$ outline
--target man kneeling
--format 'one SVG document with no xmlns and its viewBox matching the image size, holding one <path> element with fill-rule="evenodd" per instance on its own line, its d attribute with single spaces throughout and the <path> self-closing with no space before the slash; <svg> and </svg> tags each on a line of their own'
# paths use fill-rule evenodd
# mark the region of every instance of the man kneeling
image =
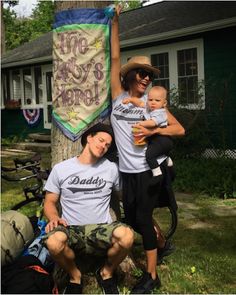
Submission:
<svg viewBox="0 0 236 295">
<path fill-rule="evenodd" d="M 82 294 L 81 273 L 75 262 L 75 251 L 81 251 L 86 248 L 86 251 L 91 252 L 91 250 L 98 251 L 102 248 L 107 253 L 107 259 L 103 267 L 97 270 L 96 275 L 98 283 L 106 294 L 119 294 L 114 276 L 114 272 L 127 255 L 129 250 L 132 246 L 134 238 L 133 230 L 128 226 L 119 222 L 112 222 L 109 210 L 110 201 L 112 189 L 119 190 L 120 186 L 119 174 L 117 165 L 104 158 L 104 154 L 111 148 L 114 137 L 110 126 L 98 123 L 83 134 L 81 141 L 83 149 L 80 155 L 64 161 L 55 165 L 52 170 L 45 186 L 47 192 L 44 205 L 44 213 L 49 221 L 46 227 L 47 234 L 44 238 L 48 249 L 51 255 L 58 265 L 66 271 L 69 275 L 70 281 L 64 292 L 66 294 Z M 57 201 L 60 201 L 62 212 L 62 217 L 60 217 L 57 208 Z"/>
</svg>

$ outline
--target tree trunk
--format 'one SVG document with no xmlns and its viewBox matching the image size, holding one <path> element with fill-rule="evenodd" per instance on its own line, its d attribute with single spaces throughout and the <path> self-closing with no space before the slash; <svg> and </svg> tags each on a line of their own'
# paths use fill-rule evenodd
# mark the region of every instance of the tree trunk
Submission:
<svg viewBox="0 0 236 295">
<path fill-rule="evenodd" d="M 69 139 L 52 123 L 51 136 L 52 162 L 52 166 L 57 163 L 76 155 L 80 152 L 82 147 L 80 140 L 74 142 Z M 56 5 L 55 6 L 55 12 L 58 12 L 62 10 L 77 8 L 103 8 L 111 4 L 111 1 L 55 1 Z M 128 257 L 123 261 L 121 265 L 121 269 L 126 273 L 131 273 L 132 269 L 136 268 L 134 263 L 130 256 L 126 256 Z M 118 215 L 116 212 L 116 216 Z"/>
</svg>

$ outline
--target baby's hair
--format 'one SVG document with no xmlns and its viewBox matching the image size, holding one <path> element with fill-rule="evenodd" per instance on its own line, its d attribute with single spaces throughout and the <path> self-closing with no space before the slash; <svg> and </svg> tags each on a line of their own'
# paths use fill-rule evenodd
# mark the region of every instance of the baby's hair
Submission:
<svg viewBox="0 0 236 295">
<path fill-rule="evenodd" d="M 161 90 L 165 92 L 165 99 L 167 99 L 168 93 L 167 89 L 165 87 L 161 86 L 154 86 L 149 90 L 151 91 L 152 90 L 156 90 L 157 91 Z"/>
</svg>

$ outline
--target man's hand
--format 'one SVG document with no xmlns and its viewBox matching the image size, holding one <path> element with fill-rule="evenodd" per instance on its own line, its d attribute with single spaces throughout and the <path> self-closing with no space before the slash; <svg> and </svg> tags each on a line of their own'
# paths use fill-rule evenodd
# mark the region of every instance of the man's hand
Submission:
<svg viewBox="0 0 236 295">
<path fill-rule="evenodd" d="M 51 231 L 59 225 L 62 225 L 66 227 L 68 225 L 66 221 L 63 219 L 59 217 L 56 217 L 54 218 L 48 222 L 48 223 L 45 228 L 46 233 L 50 232 Z"/>
</svg>

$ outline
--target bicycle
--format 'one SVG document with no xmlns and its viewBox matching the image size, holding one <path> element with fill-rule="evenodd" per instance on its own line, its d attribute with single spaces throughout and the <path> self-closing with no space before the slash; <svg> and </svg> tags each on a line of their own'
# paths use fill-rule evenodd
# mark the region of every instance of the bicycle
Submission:
<svg viewBox="0 0 236 295">
<path fill-rule="evenodd" d="M 15 167 L 7 167 L 1 166 L 1 176 L 4 180 L 12 182 L 19 182 L 26 181 L 30 179 L 36 179 L 37 183 L 30 186 L 23 187 L 23 191 L 25 199 L 12 206 L 11 210 L 23 211 L 24 214 L 28 215 L 33 212 L 36 213 L 37 209 L 39 212 L 39 206 L 43 207 L 42 206 L 45 195 L 45 193 L 43 190 L 44 181 L 48 178 L 50 171 L 48 170 L 41 170 L 40 165 L 41 156 L 39 154 L 35 154 L 33 157 L 24 159 L 13 159 Z M 22 175 L 16 175 L 15 173 L 24 171 L 30 171 L 31 173 L 26 175 L 20 176 Z M 15 175 L 12 176 L 12 171 Z"/>
</svg>

